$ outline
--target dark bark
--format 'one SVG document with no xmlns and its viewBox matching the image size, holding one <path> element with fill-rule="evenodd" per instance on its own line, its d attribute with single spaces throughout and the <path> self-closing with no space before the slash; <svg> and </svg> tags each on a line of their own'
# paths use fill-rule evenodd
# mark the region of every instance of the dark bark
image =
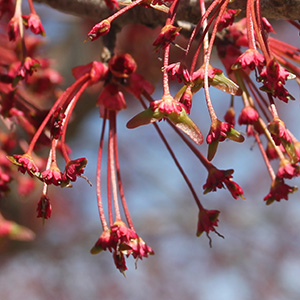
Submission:
<svg viewBox="0 0 300 300">
<path fill-rule="evenodd" d="M 103 0 L 34 0 L 35 2 L 44 3 L 54 8 L 63 12 L 80 16 L 92 18 L 96 20 L 102 20 L 111 14 L 111 12 L 106 6 Z M 300 0 L 261 0 L 261 8 L 263 16 L 274 19 L 289 19 L 296 20 L 300 19 Z M 119 18 L 118 22 L 120 26 L 127 23 L 134 23 L 132 22 L 143 24 L 153 27 L 160 24 L 161 25 L 164 23 L 165 17 L 164 13 L 154 9 L 146 9 L 142 7 L 136 7 Z M 196 23 L 199 18 L 199 6 L 197 0 L 183 0 L 178 13 L 177 20 L 187 21 L 191 23 Z M 245 8 L 246 0 L 237 0 L 230 4 L 230 7 L 235 8 Z M 212 0 L 207 0 L 207 2 L 212 2 Z"/>
</svg>

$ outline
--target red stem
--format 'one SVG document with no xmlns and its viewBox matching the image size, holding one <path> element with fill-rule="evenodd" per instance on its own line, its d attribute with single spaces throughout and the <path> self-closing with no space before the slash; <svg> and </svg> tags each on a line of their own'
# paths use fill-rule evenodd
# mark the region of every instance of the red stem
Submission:
<svg viewBox="0 0 300 300">
<path fill-rule="evenodd" d="M 44 129 L 50 119 L 55 111 L 59 106 L 63 106 L 66 101 L 71 97 L 79 86 L 89 79 L 89 74 L 86 74 L 80 78 L 67 89 L 58 99 L 52 107 L 43 121 L 40 126 L 37 130 L 30 143 L 27 152 L 30 156 L 32 152 L 37 141 Z"/>
<path fill-rule="evenodd" d="M 103 207 L 103 203 L 101 193 L 101 166 L 103 149 L 104 133 L 105 133 L 106 121 L 107 110 L 105 110 L 104 115 L 102 128 L 99 146 L 98 153 L 97 166 L 96 185 L 96 191 L 98 208 L 100 219 L 100 220 L 102 224 L 103 231 L 109 230 L 108 229 L 108 227 Z"/>
<path fill-rule="evenodd" d="M 119 10 L 115 13 L 106 19 L 110 22 L 114 21 L 115 19 L 121 15 L 134 7 L 144 1 L 145 0 L 137 0 L 133 2 Z"/>
<path fill-rule="evenodd" d="M 263 146 L 261 142 L 258 134 L 256 133 L 254 133 L 255 138 L 258 144 L 260 150 L 264 159 L 266 165 L 272 181 L 274 181 L 276 176 L 275 175 L 274 171 L 267 156 Z"/>
<path fill-rule="evenodd" d="M 69 105 L 66 110 L 66 116 L 64 120 L 64 125 L 62 130 L 61 141 L 62 153 L 67 163 L 71 160 L 70 159 L 67 150 L 65 141 L 66 137 L 66 133 L 67 127 L 69 123 L 70 118 L 75 107 L 80 97 L 84 91 L 87 87 L 89 83 L 89 81 L 86 81 L 80 88 L 76 94 L 71 101 Z"/>
<path fill-rule="evenodd" d="M 33 1 L 32 0 L 28 0 L 28 4 L 29 4 L 30 11 L 32 14 L 36 14 L 35 7 L 34 9 Z"/>
<path fill-rule="evenodd" d="M 109 149 L 108 153 L 109 157 L 109 162 L 108 162 L 110 170 L 111 181 L 113 200 L 114 204 L 115 214 L 116 221 L 121 220 L 121 216 L 120 211 L 118 200 L 117 185 L 116 171 L 115 162 L 115 157 L 114 150 L 115 148 L 114 143 L 114 139 L 116 132 L 115 133 L 116 123 L 116 111 L 109 110 L 109 115 L 110 126 L 109 131 L 109 142 L 108 140 L 109 145 Z"/>
<path fill-rule="evenodd" d="M 253 18 L 256 16 L 252 16 L 252 12 L 251 8 L 252 4 L 251 1 L 247 0 L 246 14 L 247 32 L 249 48 L 252 49 L 256 49 L 256 42 L 254 29 L 253 24 Z"/>
<path fill-rule="evenodd" d="M 222 4 L 220 11 L 214 25 L 209 44 L 209 48 L 208 48 L 206 53 L 204 53 L 205 60 L 204 83 L 204 88 L 207 106 L 212 123 L 213 122 L 217 120 L 217 117 L 212 104 L 210 97 L 209 89 L 208 76 L 208 72 L 212 50 L 214 43 L 218 27 L 219 22 L 230 0 L 225 0 Z"/>
<path fill-rule="evenodd" d="M 124 191 L 122 182 L 121 177 L 119 159 L 118 154 L 117 135 L 117 129 L 115 125 L 114 144 L 114 150 L 116 169 L 117 173 L 118 187 L 119 185 L 120 196 L 124 212 L 128 225 L 130 229 L 135 231 L 131 217 L 129 211 L 126 201 Z"/>
</svg>

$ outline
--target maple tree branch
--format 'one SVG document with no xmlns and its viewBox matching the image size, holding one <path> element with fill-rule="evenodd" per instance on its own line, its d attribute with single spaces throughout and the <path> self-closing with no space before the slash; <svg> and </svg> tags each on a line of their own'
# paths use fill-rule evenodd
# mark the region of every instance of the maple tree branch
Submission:
<svg viewBox="0 0 300 300">
<path fill-rule="evenodd" d="M 106 6 L 104 0 L 34 0 L 35 2 L 47 4 L 53 8 L 70 14 L 101 20 L 107 17 L 112 13 Z M 300 18 L 300 0 L 261 0 L 261 11 L 263 16 L 274 19 L 282 20 L 286 19 L 297 20 Z M 130 11 L 123 16 L 118 21 L 120 25 L 131 23 L 138 23 L 153 27 L 164 24 L 165 17 L 164 13 L 154 9 L 146 9 L 143 7 L 137 7 Z M 178 12 L 178 20 L 187 21 L 191 23 L 195 23 L 199 20 L 200 10 L 197 0 L 185 0 L 180 3 L 181 7 Z M 229 5 L 232 8 L 246 8 L 246 0 L 237 0 Z M 206 3 L 211 3 L 213 0 L 207 0 Z"/>
</svg>

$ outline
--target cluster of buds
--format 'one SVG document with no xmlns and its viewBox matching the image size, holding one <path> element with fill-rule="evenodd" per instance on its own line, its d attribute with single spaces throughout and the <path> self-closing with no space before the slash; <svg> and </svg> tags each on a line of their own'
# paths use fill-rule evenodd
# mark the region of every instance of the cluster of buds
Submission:
<svg viewBox="0 0 300 300">
<path fill-rule="evenodd" d="M 43 182 L 43 192 L 37 206 L 37 215 L 44 220 L 50 218 L 53 209 L 47 193 L 49 185 L 71 187 L 78 177 L 84 177 L 87 158 L 70 159 L 70 150 L 66 143 L 67 128 L 75 107 L 85 90 L 92 86 L 102 86 L 95 104 L 99 107 L 102 124 L 97 165 L 97 199 L 100 219 L 103 231 L 91 251 L 92 255 L 107 250 L 111 251 L 116 266 L 123 275 L 127 268 L 125 258 L 129 256 L 139 259 L 155 253 L 136 233 L 127 206 L 121 177 L 117 136 L 117 114 L 127 107 L 124 91 L 133 95 L 143 107 L 143 111 L 130 119 L 127 124 L 128 129 L 151 123 L 161 138 L 188 186 L 199 210 L 197 230 L 197 237 L 205 232 L 211 245 L 210 231 L 223 238 L 217 229 L 220 211 L 205 208 L 158 124 L 161 120 L 167 122 L 175 132 L 197 157 L 208 173 L 207 181 L 203 186 L 204 194 L 226 187 L 234 199 L 245 199 L 242 188 L 232 179 L 233 170 L 221 170 L 212 164 L 220 143 L 228 139 L 240 143 L 246 139 L 236 127 L 235 98 L 241 97 L 243 106 L 238 115 L 238 126 L 246 126 L 247 138 L 254 138 L 267 167 L 271 184 L 270 191 L 264 198 L 267 205 L 283 199 L 288 200 L 288 195 L 298 190 L 284 182 L 300 175 L 300 143 L 286 127 L 276 106 L 277 101 L 288 103 L 294 99 L 286 87 L 287 80 L 300 79 L 300 49 L 269 36 L 274 31 L 268 20 L 261 16 L 259 1 L 247 0 L 245 18 L 234 21 L 240 11 L 229 9 L 230 0 L 199 1 L 201 13 L 185 45 L 174 44 L 182 29 L 176 25 L 176 17 L 183 1 L 177 0 L 136 0 L 121 8 L 116 0 L 105 0 L 107 7 L 116 12 L 98 23 L 87 33 L 87 39 L 94 41 L 110 32 L 111 24 L 120 16 L 139 4 L 146 9 L 159 8 L 167 13 L 165 23 L 153 44 L 154 52 L 163 53 L 162 70 L 163 74 L 162 95 L 158 101 L 152 98 L 153 86 L 136 72 L 137 64 L 130 54 L 115 54 L 108 62 L 96 61 L 73 69 L 74 83 L 58 96 L 56 101 L 48 111 L 38 109 L 37 101 L 47 103 L 49 97 L 55 94 L 57 84 L 61 83 L 61 77 L 51 69 L 47 60 L 36 56 L 36 40 L 25 38 L 24 29 L 29 29 L 34 35 L 45 35 L 40 19 L 34 9 L 32 0 L 28 0 L 31 14 L 22 17 L 21 2 L 8 1 L 0 9 L 0 17 L 6 15 L 7 34 L 1 36 L 0 53 L 0 113 L 7 128 L 16 123 L 24 128 L 31 141 L 28 145 L 12 143 L 19 140 L 11 134 L 0 133 L 0 142 L 2 146 L 0 161 L 0 195 L 9 192 L 9 183 L 16 174 L 9 165 L 9 161 L 18 167 L 18 171 Z M 194 95 L 203 89 L 211 123 L 206 124 L 207 134 L 206 139 L 190 115 L 193 109 Z M 230 95 L 229 107 L 223 118 L 217 115 L 210 93 L 210 88 L 216 88 Z M 102 187 L 103 176 L 107 184 L 108 221 L 103 208 Z M 226 72 L 213 66 L 211 57 L 214 46 Z M 171 51 L 175 45 L 184 51 L 179 61 L 171 61 Z M 170 83 L 175 80 L 182 85 L 174 96 L 170 91 Z M 47 146 L 49 150 L 48 160 L 37 155 L 42 146 Z M 102 165 L 104 143 L 107 141 L 107 167 L 105 171 Z M 66 164 L 60 170 L 56 157 L 59 151 Z M 203 155 L 197 146 L 207 141 L 207 155 Z M 22 146 L 24 154 L 10 155 L 16 146 Z M 269 161 L 275 159 L 279 160 L 277 173 Z M 0 218 L 0 229 L 9 223 Z M 121 218 L 120 206 L 124 209 L 125 221 Z M 108 138 L 104 137 L 108 123 Z M 7 156 L 9 160 L 1 158 Z"/>
</svg>

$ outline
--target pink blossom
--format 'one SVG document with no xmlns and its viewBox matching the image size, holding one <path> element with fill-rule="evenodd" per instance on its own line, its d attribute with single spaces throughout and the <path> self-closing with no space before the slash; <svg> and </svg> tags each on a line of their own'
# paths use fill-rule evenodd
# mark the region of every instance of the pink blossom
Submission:
<svg viewBox="0 0 300 300">
<path fill-rule="evenodd" d="M 29 15 L 24 15 L 22 16 L 23 20 L 23 22 L 26 28 L 30 28 L 31 31 L 35 34 L 39 34 L 43 36 L 45 36 L 45 32 L 40 19 L 38 15 L 36 13 L 32 13 Z"/>
<path fill-rule="evenodd" d="M 228 123 L 234 127 L 235 125 L 235 111 L 233 107 L 231 106 L 226 112 L 224 116 L 224 120 Z"/>
<path fill-rule="evenodd" d="M 12 17 L 9 22 L 8 25 L 8 36 L 10 41 L 16 41 L 20 34 L 19 27 L 19 19 L 16 17 Z"/>
<path fill-rule="evenodd" d="M 51 216 L 52 207 L 50 201 L 49 197 L 45 195 L 42 195 L 42 196 L 39 202 L 38 201 L 37 210 L 38 214 L 37 217 L 40 218 L 40 217 L 44 219 L 49 219 Z"/>
<path fill-rule="evenodd" d="M 39 169 L 34 162 L 32 156 L 26 153 L 22 155 L 15 155 L 6 157 L 14 164 L 18 166 L 18 170 L 24 174 L 27 172 L 30 176 L 39 176 Z"/>
<path fill-rule="evenodd" d="M 41 180 L 42 180 L 47 184 L 49 185 L 52 184 L 56 186 L 57 186 L 61 185 L 62 181 L 62 174 L 60 170 L 55 166 L 50 167 L 52 168 L 46 170 L 41 173 Z"/>
<path fill-rule="evenodd" d="M 280 178 L 286 178 L 291 179 L 300 175 L 300 169 L 299 165 L 295 163 L 293 165 L 288 159 L 284 159 L 280 161 L 279 170 L 278 168 L 277 177 Z"/>
<path fill-rule="evenodd" d="M 292 193 L 296 191 L 297 191 L 297 187 L 292 187 L 284 183 L 284 179 L 276 177 L 274 181 L 272 183 L 271 188 L 269 194 L 265 196 L 264 201 L 265 199 L 267 206 L 275 201 L 279 201 L 278 202 L 282 199 L 288 200 L 288 194 Z"/>
<path fill-rule="evenodd" d="M 104 230 L 101 235 L 91 250 L 92 255 L 93 254 L 96 254 L 104 250 L 105 251 L 108 249 L 111 253 L 112 249 L 116 249 L 117 246 L 116 241 L 113 237 L 111 233 L 111 230 Z"/>
<path fill-rule="evenodd" d="M 119 55 L 117 55 L 113 56 L 109 61 L 108 66 L 110 71 L 115 77 L 120 78 L 127 78 L 133 73 L 136 71 L 137 65 L 135 61 L 131 55 L 127 53 Z"/>
<path fill-rule="evenodd" d="M 62 178 L 63 184 L 64 184 L 68 185 L 69 181 L 76 181 L 77 177 L 82 175 L 84 171 L 84 169 L 87 163 L 87 159 L 85 158 L 78 158 L 80 159 L 72 160 L 70 161 L 66 164 L 64 173 L 62 174 Z"/>
<path fill-rule="evenodd" d="M 126 108 L 127 107 L 123 93 L 120 91 L 118 86 L 112 83 L 107 83 L 104 87 L 101 93 L 98 98 L 97 104 L 99 105 L 101 109 L 104 108 L 109 110 L 118 111 L 119 111 Z"/>
<path fill-rule="evenodd" d="M 218 24 L 218 31 L 222 31 L 223 29 L 228 27 L 232 25 L 235 17 L 239 12 L 238 10 L 232 9 L 226 9 L 225 13 L 222 16 Z"/>
<path fill-rule="evenodd" d="M 255 49 L 247 49 L 244 53 L 239 56 L 236 61 L 232 68 L 235 69 L 240 68 L 240 67 L 244 69 L 248 68 L 251 70 L 255 70 L 253 69 L 257 68 L 260 70 L 262 69 L 265 63 L 265 59 L 264 56 Z"/>
<path fill-rule="evenodd" d="M 186 82 L 186 83 L 191 81 L 191 77 L 187 69 L 187 67 L 180 62 L 176 62 L 178 63 L 173 63 L 169 65 L 165 68 L 165 71 L 170 74 L 170 77 L 172 80 L 177 79 L 177 80 L 180 84 L 182 81 Z"/>
<path fill-rule="evenodd" d="M 224 188 L 224 184 L 230 192 L 234 199 L 238 199 L 240 196 L 243 200 L 244 199 L 243 192 L 242 188 L 235 182 L 232 179 L 232 175 L 234 171 L 232 169 L 226 170 L 220 170 L 214 167 L 211 167 L 209 171 L 208 177 L 205 184 L 203 185 L 204 193 L 205 194 L 212 191 L 216 191 L 218 189 Z"/>
<path fill-rule="evenodd" d="M 260 79 L 263 83 L 263 87 L 261 87 L 262 90 L 267 92 L 271 94 L 272 96 L 276 97 L 285 102 L 288 102 L 288 100 L 294 100 L 293 96 L 289 94 L 289 92 L 285 89 L 284 85 L 286 80 L 290 79 L 295 77 L 283 67 L 274 59 L 268 63 L 267 67 L 262 70 L 260 74 Z"/>
<path fill-rule="evenodd" d="M 250 106 L 247 106 L 243 108 L 240 114 L 238 121 L 239 125 L 243 125 L 241 124 L 248 125 L 253 124 L 258 121 L 259 115 L 257 111 L 257 110 Z"/>
<path fill-rule="evenodd" d="M 158 51 L 160 48 L 165 49 L 170 43 L 174 41 L 177 35 L 179 35 L 179 31 L 182 29 L 180 27 L 176 27 L 172 25 L 168 24 L 169 25 L 166 25 L 162 28 L 160 33 L 156 40 L 154 41 L 153 46 L 155 46 L 155 50 Z"/>
</svg>

